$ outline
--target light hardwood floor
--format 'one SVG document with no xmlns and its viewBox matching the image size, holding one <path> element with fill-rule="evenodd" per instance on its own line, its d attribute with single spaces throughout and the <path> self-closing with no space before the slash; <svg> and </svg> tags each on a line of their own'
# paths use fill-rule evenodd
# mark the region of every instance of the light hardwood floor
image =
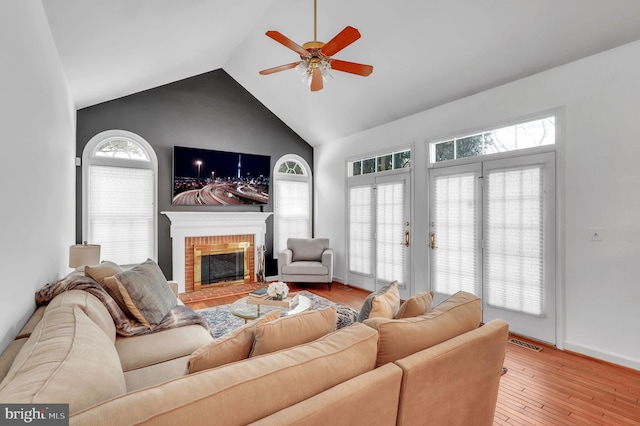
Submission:
<svg viewBox="0 0 640 426">
<path fill-rule="evenodd" d="M 640 372 L 562 351 L 530 341 L 543 349 L 538 352 L 512 344 L 506 343 L 505 365 L 509 371 L 502 376 L 494 423 L 496 425 L 612 425 L 640 425 Z M 292 285 L 292 291 L 303 289 L 336 302 L 359 310 L 368 292 L 334 283 L 330 292 L 326 286 L 317 285 L 301 286 Z M 188 305 L 195 309 L 231 303 L 244 295 L 238 295 L 196 302 Z"/>
</svg>

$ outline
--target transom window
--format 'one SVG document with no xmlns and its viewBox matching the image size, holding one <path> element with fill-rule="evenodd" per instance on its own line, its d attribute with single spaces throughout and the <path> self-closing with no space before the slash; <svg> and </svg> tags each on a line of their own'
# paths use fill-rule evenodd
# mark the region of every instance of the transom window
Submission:
<svg viewBox="0 0 640 426">
<path fill-rule="evenodd" d="M 129 139 L 121 137 L 114 137 L 104 141 L 97 146 L 94 153 L 95 156 L 104 157 L 120 158 L 133 160 L 150 161 L 149 156 L 145 150 L 137 143 Z"/>
<path fill-rule="evenodd" d="M 520 123 L 483 132 L 430 143 L 430 162 L 433 163 L 471 157 L 475 157 L 536 147 L 555 144 L 555 115 L 543 118 Z"/>
<path fill-rule="evenodd" d="M 410 168 L 411 164 L 411 149 L 383 154 L 371 157 L 348 162 L 348 176 L 351 177 L 367 174 L 376 173 L 406 168 Z"/>
</svg>

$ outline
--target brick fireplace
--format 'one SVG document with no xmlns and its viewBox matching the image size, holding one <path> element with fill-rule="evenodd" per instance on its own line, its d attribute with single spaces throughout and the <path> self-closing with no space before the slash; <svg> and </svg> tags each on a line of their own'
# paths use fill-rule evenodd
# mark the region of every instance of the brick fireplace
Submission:
<svg viewBox="0 0 640 426">
<path fill-rule="evenodd" d="M 243 235 L 185 237 L 185 292 L 198 291 L 207 286 L 235 284 L 239 281 L 246 283 L 255 281 L 255 261 L 254 255 L 255 250 L 254 235 L 248 234 Z M 208 255 L 219 253 L 233 253 L 241 251 L 246 254 L 246 259 L 243 255 L 243 263 L 246 263 L 248 271 L 241 280 L 222 281 L 215 283 L 202 283 L 201 279 L 198 275 L 198 272 L 202 272 L 199 266 L 200 258 L 203 254 Z M 244 248 L 244 243 L 248 246 L 246 250 Z"/>
<path fill-rule="evenodd" d="M 172 211 L 170 212 L 161 212 L 171 220 L 172 256 L 173 280 L 178 282 L 180 292 L 188 292 L 195 291 L 194 282 L 194 247 L 204 245 L 213 245 L 244 242 L 249 242 L 250 246 L 248 250 L 249 266 L 248 282 L 256 281 L 256 259 L 258 259 L 257 248 L 265 244 L 266 220 L 272 213 L 254 212 L 193 212 Z"/>
</svg>

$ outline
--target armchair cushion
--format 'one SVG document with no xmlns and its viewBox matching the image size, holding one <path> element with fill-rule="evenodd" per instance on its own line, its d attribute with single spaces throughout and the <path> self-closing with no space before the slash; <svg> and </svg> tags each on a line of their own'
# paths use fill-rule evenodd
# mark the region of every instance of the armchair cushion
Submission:
<svg viewBox="0 0 640 426">
<path fill-rule="evenodd" d="M 299 261 L 321 261 L 324 250 L 329 249 L 329 240 L 326 238 L 316 238 L 312 239 L 298 238 L 289 238 L 287 241 L 287 248 L 291 250 L 293 257 L 292 259 L 294 262 Z"/>
</svg>

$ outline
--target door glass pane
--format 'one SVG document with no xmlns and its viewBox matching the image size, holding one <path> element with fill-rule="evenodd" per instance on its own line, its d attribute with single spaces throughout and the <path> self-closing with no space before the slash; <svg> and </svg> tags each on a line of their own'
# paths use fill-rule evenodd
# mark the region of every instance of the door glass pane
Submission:
<svg viewBox="0 0 640 426">
<path fill-rule="evenodd" d="M 372 274 L 371 264 L 372 266 L 373 242 L 373 193 L 372 186 L 367 185 L 349 188 L 349 267 L 350 271 L 362 274 L 368 275 Z"/>
<path fill-rule="evenodd" d="M 377 281 L 390 282 L 398 279 L 399 285 L 404 285 L 405 248 L 403 244 L 405 215 L 404 208 L 404 182 L 397 183 L 379 184 L 377 188 L 376 228 L 377 236 L 376 242 L 377 254 Z"/>
<path fill-rule="evenodd" d="M 533 165 L 513 168 L 492 170 L 486 173 L 486 197 L 484 219 L 485 240 L 484 257 L 484 281 L 486 289 L 485 293 L 488 305 L 540 316 L 543 312 L 544 254 L 544 219 L 543 174 L 542 165 Z"/>
<path fill-rule="evenodd" d="M 476 173 L 470 172 L 435 177 L 433 185 L 432 230 L 435 234 L 435 244 L 436 248 L 432 250 L 432 272 L 434 291 L 449 295 L 461 290 L 478 294 L 477 237 L 478 232 L 477 215 L 477 184 L 478 179 Z"/>
</svg>

